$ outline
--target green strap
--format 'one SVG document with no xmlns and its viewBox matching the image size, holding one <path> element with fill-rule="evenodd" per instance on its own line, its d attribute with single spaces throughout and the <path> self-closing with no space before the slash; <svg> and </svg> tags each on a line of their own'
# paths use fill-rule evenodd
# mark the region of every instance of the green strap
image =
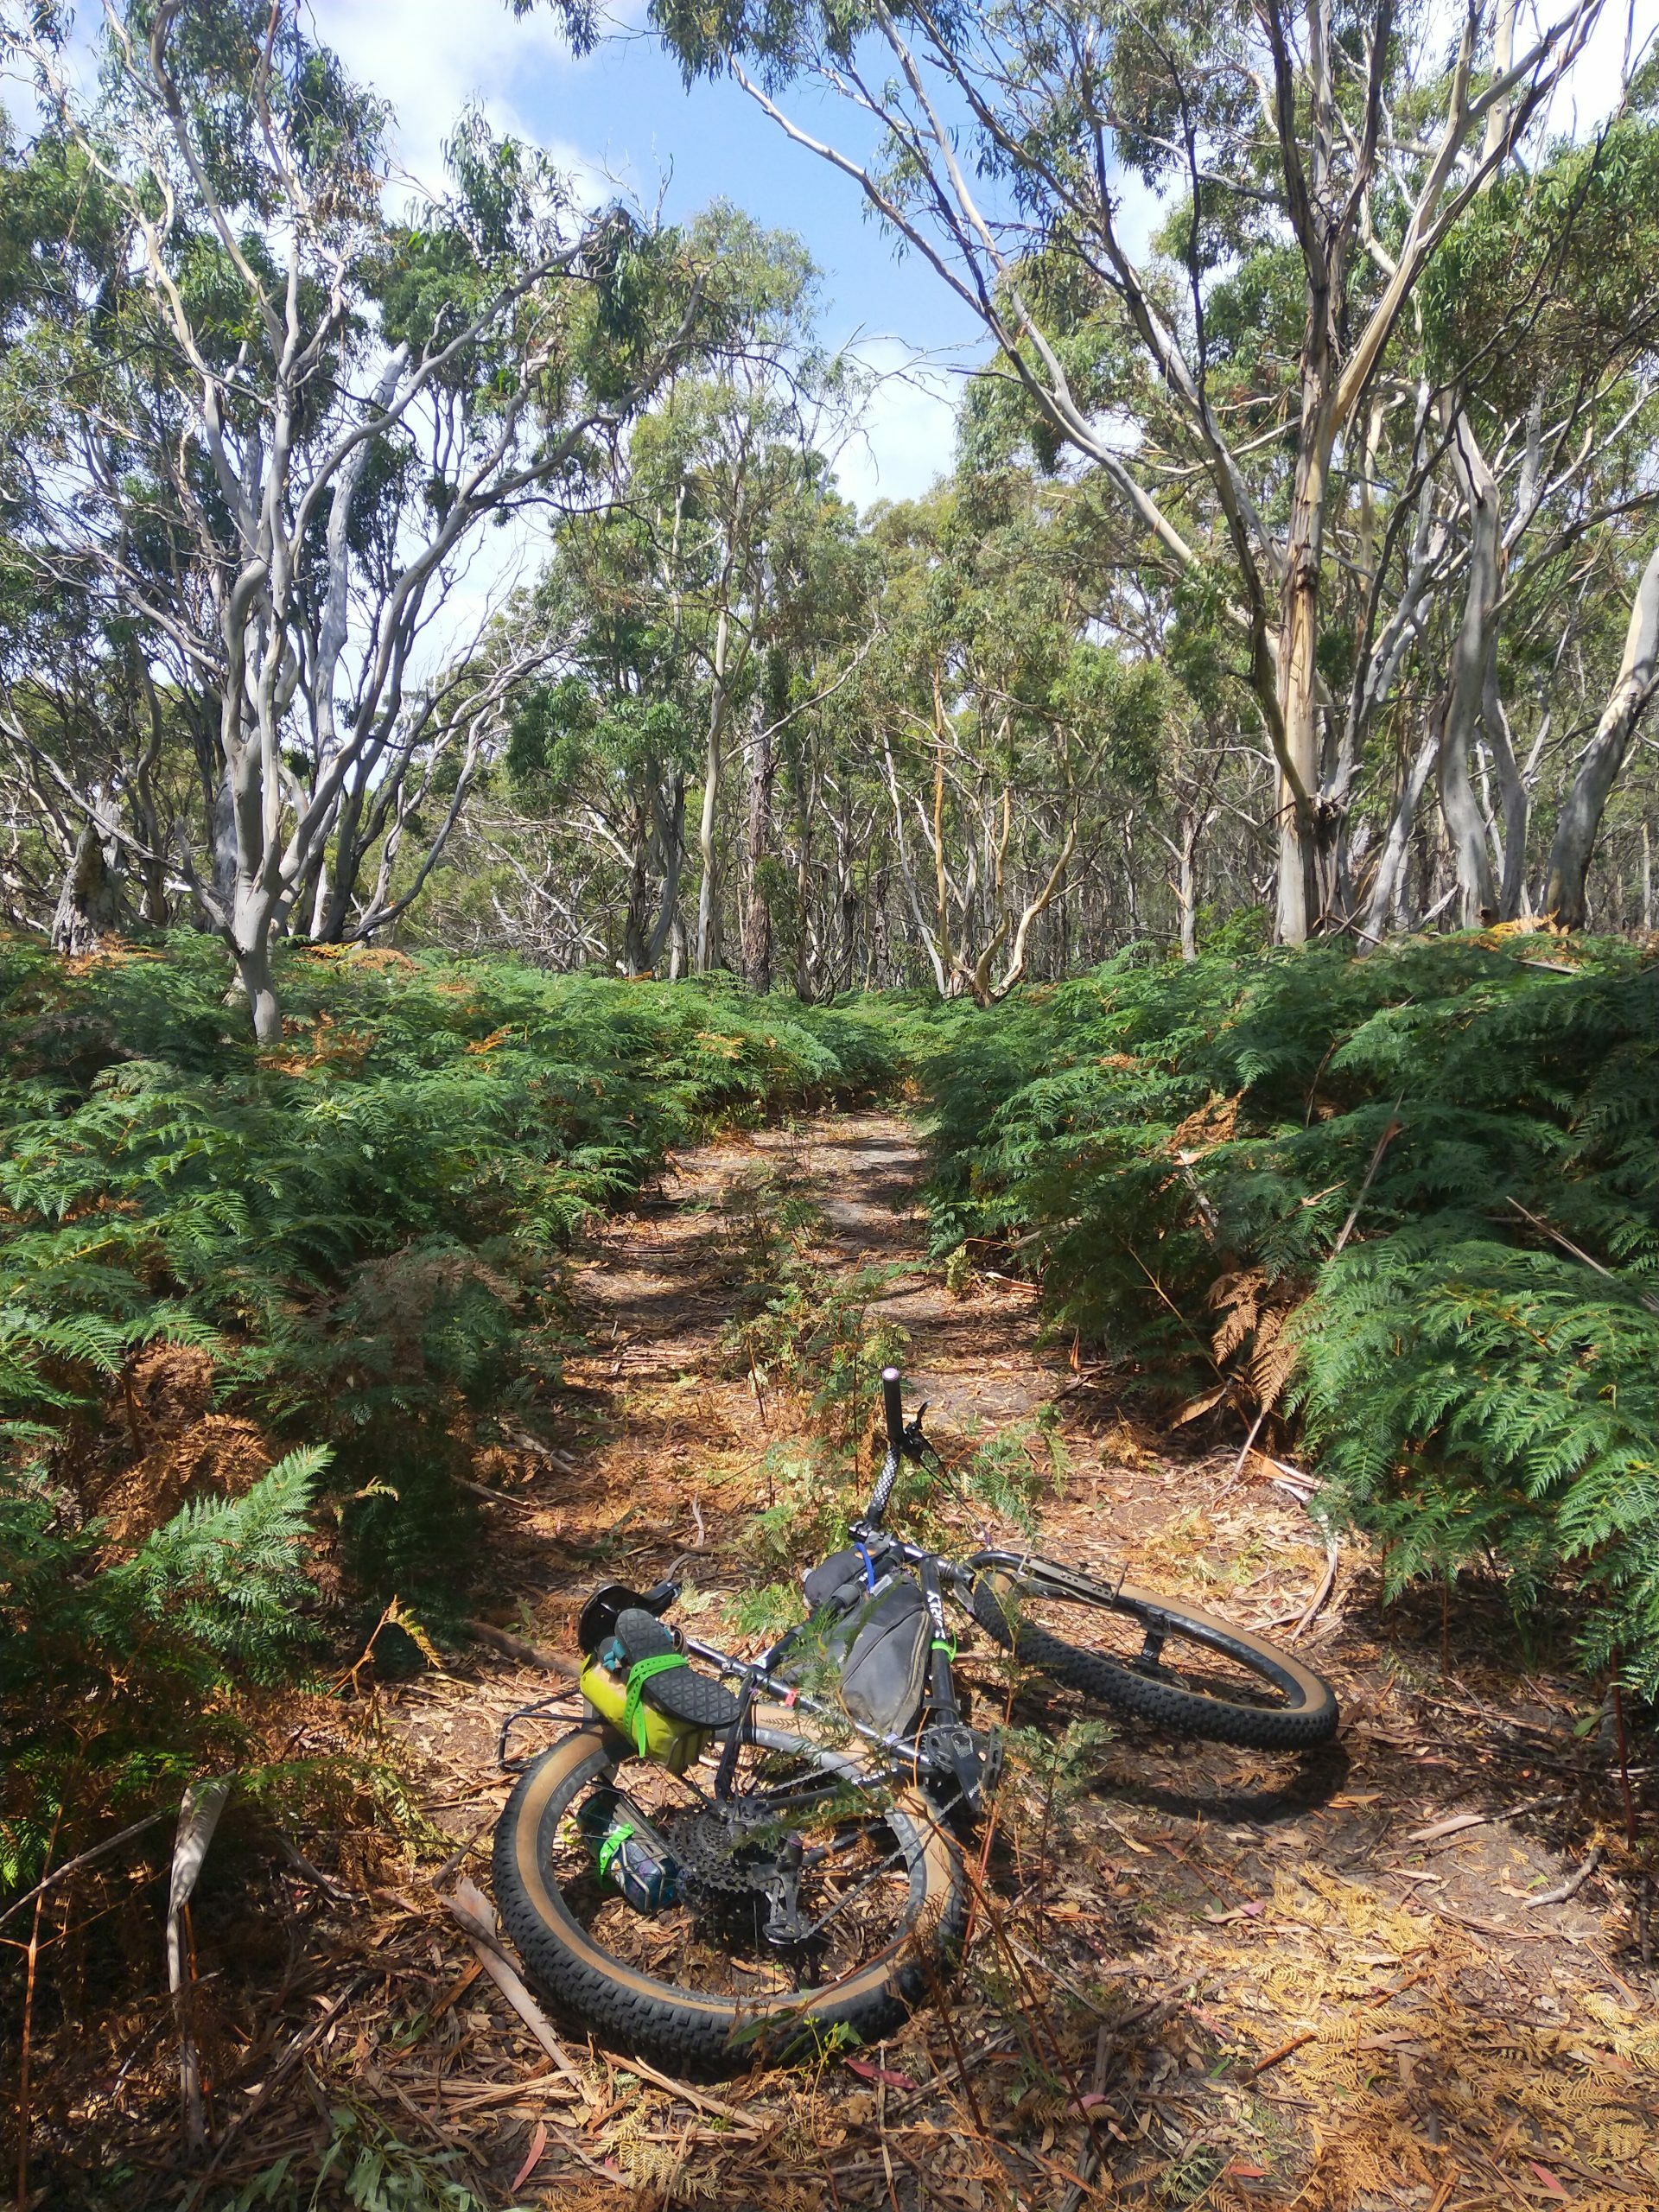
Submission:
<svg viewBox="0 0 1659 2212">
<path fill-rule="evenodd" d="M 646 1756 L 646 1723 L 640 1719 L 641 1700 L 645 1685 L 650 1679 L 665 1671 L 683 1667 L 689 1663 L 684 1656 L 677 1652 L 650 1656 L 635 1663 L 629 1670 L 623 1715 L 623 1730 L 633 1739 L 641 1757 Z"/>
<path fill-rule="evenodd" d="M 635 1833 L 632 1823 L 620 1822 L 611 1828 L 601 1843 L 598 1855 L 598 1869 L 601 1880 L 609 1878 L 612 1866 L 623 1844 Z"/>
<path fill-rule="evenodd" d="M 944 1652 L 953 1663 L 958 1656 L 957 1643 L 935 1637 L 931 1643 L 931 1649 Z"/>
</svg>

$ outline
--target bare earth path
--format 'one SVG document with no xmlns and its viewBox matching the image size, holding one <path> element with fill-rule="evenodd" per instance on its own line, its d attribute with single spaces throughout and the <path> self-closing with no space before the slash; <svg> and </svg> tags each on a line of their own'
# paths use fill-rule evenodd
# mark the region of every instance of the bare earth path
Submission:
<svg viewBox="0 0 1659 2212">
<path fill-rule="evenodd" d="M 1631 1945 L 1625 1909 L 1594 1872 L 1564 1902 L 1542 1902 L 1586 1860 L 1609 1761 L 1580 1684 L 1497 1661 L 1500 1622 L 1430 1606 L 1380 1611 L 1374 1573 L 1346 1555 L 1300 1645 L 1339 1686 L 1345 1718 L 1339 1749 L 1313 1763 L 1167 1744 L 1127 1724 L 1099 1749 L 1069 1807 L 1016 1780 L 988 1862 L 991 1899 L 948 2019 L 930 2008 L 863 2068 L 763 2076 L 716 2098 L 681 2096 L 570 2035 L 556 2067 L 521 2029 L 428 1890 L 398 1897 L 416 1921 L 393 1944 L 412 1981 L 397 2003 L 422 2024 L 404 2057 L 380 2030 L 374 2084 L 423 2135 L 448 2143 L 520 2204 L 768 2207 L 1074 2207 L 1079 2202 L 1433 2212 L 1515 2205 L 1659 2207 L 1659 2042 L 1654 1978 Z M 802 1198 L 819 1209 L 813 1256 L 842 1277 L 866 1265 L 890 1270 L 874 1310 L 909 1332 L 906 1376 L 948 1459 L 1014 1427 L 1047 1466 L 1033 1414 L 1055 1407 L 1064 1472 L 1042 1504 L 1042 1548 L 1192 1595 L 1246 1624 L 1291 1636 L 1327 1576 L 1325 1543 L 1271 1462 L 1254 1456 L 1229 1487 L 1235 1449 L 1181 1460 L 1122 1421 L 1103 1388 L 1040 1335 L 1028 1291 L 982 1280 L 956 1297 L 926 1262 L 917 1138 L 902 1119 L 863 1114 L 728 1141 L 681 1157 L 662 1188 L 592 1240 L 574 1277 L 584 1347 L 569 1358 L 559 1457 L 523 1463 L 484 1512 L 498 1632 L 568 1652 L 575 1610 L 596 1580 L 652 1580 L 678 1563 L 705 1632 L 763 1573 L 743 1547 L 777 1454 L 804 1427 L 801 1408 L 755 1381 L 728 1338 L 769 1224 Z M 494 1745 L 502 1716 L 556 1685 L 485 1650 L 467 1673 L 428 1679 L 391 1701 L 391 1725 L 431 1782 L 431 1817 L 475 1853 L 459 1863 L 479 1879 L 502 1783 Z M 547 1742 L 556 1719 L 532 1725 L 524 1748 Z"/>
</svg>

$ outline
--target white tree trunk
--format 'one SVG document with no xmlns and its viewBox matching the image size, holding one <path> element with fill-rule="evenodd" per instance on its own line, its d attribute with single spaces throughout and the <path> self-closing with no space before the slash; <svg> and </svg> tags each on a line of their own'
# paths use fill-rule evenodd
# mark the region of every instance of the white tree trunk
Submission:
<svg viewBox="0 0 1659 2212">
<path fill-rule="evenodd" d="M 1586 879 L 1603 812 L 1642 718 L 1659 687 L 1659 544 L 1656 544 L 1635 594 L 1619 672 L 1594 734 L 1582 759 L 1575 781 L 1562 806 L 1551 855 L 1544 903 L 1546 911 L 1563 927 L 1582 927 L 1585 922 Z"/>
</svg>

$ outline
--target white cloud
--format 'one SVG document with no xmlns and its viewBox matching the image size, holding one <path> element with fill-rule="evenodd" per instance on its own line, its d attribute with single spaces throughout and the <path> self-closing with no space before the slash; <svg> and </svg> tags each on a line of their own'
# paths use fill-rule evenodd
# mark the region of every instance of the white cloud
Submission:
<svg viewBox="0 0 1659 2212">
<path fill-rule="evenodd" d="M 1649 4 L 1605 6 L 1552 105 L 1551 120 L 1557 128 L 1567 130 L 1575 139 L 1583 140 L 1607 119 L 1621 99 L 1627 61 L 1632 67 L 1651 51 L 1659 24 Z M 1566 9 L 1559 4 L 1546 10 L 1542 19 L 1547 22 L 1557 20 Z"/>
<path fill-rule="evenodd" d="M 571 54 L 550 11 L 516 20 L 499 0 L 312 0 L 308 12 L 318 37 L 339 54 L 351 74 L 391 103 L 397 115 L 393 142 L 397 165 L 426 191 L 437 192 L 446 181 L 442 148 L 464 107 L 480 107 L 494 129 L 542 144 L 588 199 L 606 197 L 606 181 L 598 164 L 573 143 L 549 138 L 525 120 L 517 98 L 519 86 L 566 79 L 575 107 L 582 64 Z"/>
<path fill-rule="evenodd" d="M 921 359 L 896 338 L 874 338 L 855 341 L 849 350 L 877 378 L 856 428 L 836 455 L 836 474 L 842 493 L 863 510 L 878 499 L 901 500 L 918 497 L 954 465 L 957 410 L 962 389 L 961 373 Z"/>
</svg>

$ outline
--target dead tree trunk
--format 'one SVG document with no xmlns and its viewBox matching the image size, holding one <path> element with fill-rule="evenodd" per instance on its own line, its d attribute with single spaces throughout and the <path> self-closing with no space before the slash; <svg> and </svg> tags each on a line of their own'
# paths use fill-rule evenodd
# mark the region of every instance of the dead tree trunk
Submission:
<svg viewBox="0 0 1659 2212">
<path fill-rule="evenodd" d="M 98 824 L 88 821 L 81 830 L 66 873 L 51 925 L 50 941 L 55 951 L 80 957 L 96 950 L 104 938 L 118 929 L 120 906 L 118 883 Z"/>
</svg>

